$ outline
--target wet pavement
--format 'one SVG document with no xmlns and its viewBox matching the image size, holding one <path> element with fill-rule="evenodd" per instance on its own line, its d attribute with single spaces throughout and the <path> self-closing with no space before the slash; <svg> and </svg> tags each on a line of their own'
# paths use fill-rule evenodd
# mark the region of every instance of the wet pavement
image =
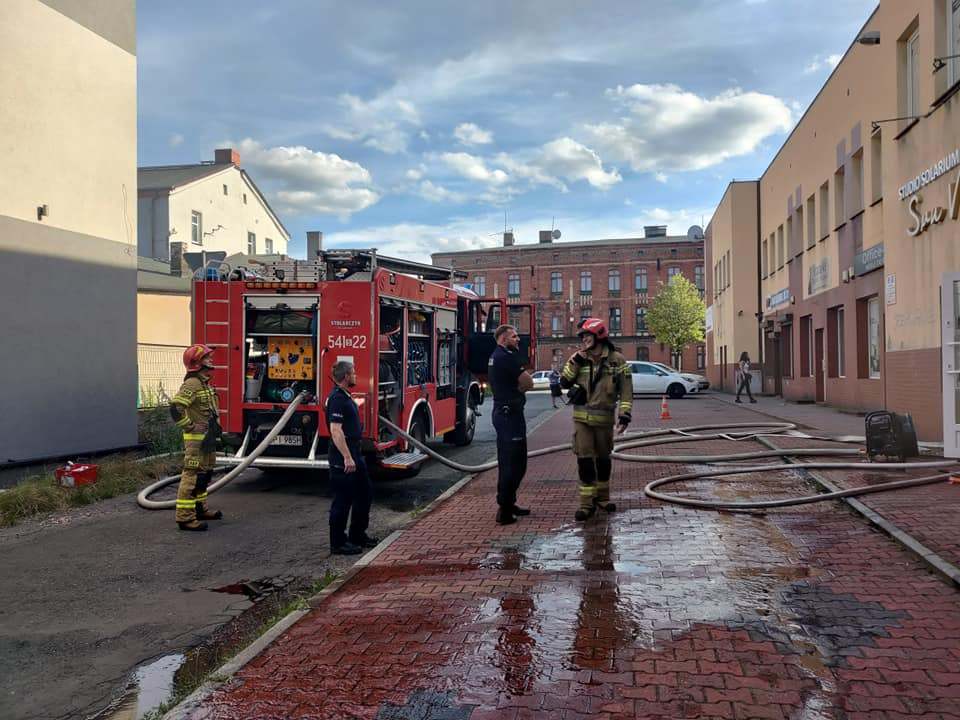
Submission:
<svg viewBox="0 0 960 720">
<path fill-rule="evenodd" d="M 184 717 L 202 720 L 225 718 L 350 718 L 419 720 L 553 718 L 841 718 L 960 717 L 960 593 L 927 570 L 918 559 L 838 502 L 760 513 L 715 513 L 669 506 L 644 498 L 641 488 L 651 479 L 685 470 L 686 466 L 615 463 L 612 493 L 620 511 L 576 524 L 575 462 L 563 452 L 533 461 L 521 492 L 521 502 L 531 504 L 534 514 L 507 528 L 493 523 L 495 473 L 484 473 L 406 530 L 390 547 Z M 810 493 L 811 484 L 793 469 L 718 483 L 690 482 L 675 489 L 700 497 L 775 497 Z M 705 397 L 671 403 L 672 426 L 757 419 L 748 412 Z M 568 440 L 571 423 L 566 410 L 548 421 L 530 440 L 532 449 Z M 656 427 L 657 400 L 635 401 L 635 426 Z M 696 444 L 701 452 L 730 452 L 748 449 L 725 440 Z"/>
</svg>

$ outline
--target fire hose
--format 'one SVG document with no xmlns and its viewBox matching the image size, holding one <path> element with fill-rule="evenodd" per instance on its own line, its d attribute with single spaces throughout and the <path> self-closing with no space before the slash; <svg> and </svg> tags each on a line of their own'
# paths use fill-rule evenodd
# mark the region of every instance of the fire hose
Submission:
<svg viewBox="0 0 960 720">
<path fill-rule="evenodd" d="M 821 457 L 860 456 L 861 450 L 849 448 L 806 448 L 780 449 L 764 441 L 766 437 L 790 437 L 844 443 L 863 443 L 864 437 L 811 435 L 797 431 L 793 423 L 724 423 L 626 433 L 614 447 L 612 457 L 625 462 L 707 465 L 775 457 L 791 462 L 793 458 L 810 456 Z M 835 492 L 765 501 L 734 502 L 722 500 L 700 500 L 657 491 L 659 487 L 669 484 L 758 472 L 806 471 L 814 469 L 888 471 L 955 467 L 959 463 L 953 459 L 907 463 L 806 462 L 794 464 L 729 465 L 714 469 L 699 470 L 672 475 L 651 481 L 643 488 L 646 496 L 668 503 L 703 509 L 742 510 L 785 507 L 909 488 L 942 481 L 952 474 L 944 473 Z M 704 455 L 637 455 L 625 452 L 630 449 L 651 447 L 665 444 L 725 439 L 731 441 L 757 440 L 770 448 L 762 451 Z M 207 493 L 212 493 L 229 483 L 250 466 L 270 445 L 306 396 L 305 391 L 296 397 L 257 447 L 229 472 L 208 487 Z M 474 474 L 497 468 L 497 460 L 475 465 L 468 465 L 451 460 L 415 438 L 384 416 L 379 416 L 380 421 L 398 436 L 433 459 L 457 471 Z M 152 501 L 148 497 L 160 489 L 178 481 L 180 474 L 163 478 L 142 490 L 137 497 L 138 504 L 148 510 L 175 508 L 175 500 Z M 572 443 L 563 443 L 528 452 L 528 457 L 533 458 L 572 449 Z M 706 434 L 702 431 L 718 431 Z"/>
</svg>

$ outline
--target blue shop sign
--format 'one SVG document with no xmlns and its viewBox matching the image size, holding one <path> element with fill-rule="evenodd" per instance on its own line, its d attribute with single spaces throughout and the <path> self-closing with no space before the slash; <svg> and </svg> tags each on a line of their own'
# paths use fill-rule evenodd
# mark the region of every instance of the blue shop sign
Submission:
<svg viewBox="0 0 960 720">
<path fill-rule="evenodd" d="M 860 276 L 884 266 L 884 245 L 880 243 L 854 256 L 854 276 Z"/>
<path fill-rule="evenodd" d="M 767 297 L 767 310 L 772 309 L 781 305 L 788 303 L 790 299 L 790 292 L 789 288 L 785 288 L 780 291 Z"/>
</svg>

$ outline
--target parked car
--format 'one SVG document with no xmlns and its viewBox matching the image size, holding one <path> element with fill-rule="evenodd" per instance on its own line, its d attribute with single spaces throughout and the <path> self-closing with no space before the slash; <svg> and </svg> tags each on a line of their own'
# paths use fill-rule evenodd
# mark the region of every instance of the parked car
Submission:
<svg viewBox="0 0 960 720">
<path fill-rule="evenodd" d="M 710 384 L 707 378 L 702 375 L 684 372 L 680 371 L 665 364 L 657 362 L 651 363 L 668 372 L 680 374 L 683 377 L 688 380 L 697 382 L 700 391 L 708 389 Z"/>
<path fill-rule="evenodd" d="M 549 377 L 552 371 L 544 370 L 539 371 L 532 372 L 533 386 L 533 390 L 542 390 L 549 389 Z"/>
<path fill-rule="evenodd" d="M 699 382 L 685 379 L 683 375 L 670 371 L 666 371 L 657 364 L 646 361 L 630 361 L 634 395 L 647 394 L 667 395 L 673 399 L 678 399 L 687 394 L 696 394 L 699 390 Z"/>
</svg>

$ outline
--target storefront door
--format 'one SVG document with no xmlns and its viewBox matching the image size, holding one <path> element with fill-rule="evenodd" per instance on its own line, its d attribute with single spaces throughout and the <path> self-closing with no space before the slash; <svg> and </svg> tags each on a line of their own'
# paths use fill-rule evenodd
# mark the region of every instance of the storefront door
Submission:
<svg viewBox="0 0 960 720">
<path fill-rule="evenodd" d="M 815 376 L 815 402 L 825 402 L 824 369 L 825 366 L 823 328 L 815 329 L 814 355 L 813 360 Z"/>
<path fill-rule="evenodd" d="M 960 273 L 944 273 L 941 286 L 941 301 L 942 315 L 941 319 L 943 407 L 944 457 L 960 457 Z"/>
</svg>

